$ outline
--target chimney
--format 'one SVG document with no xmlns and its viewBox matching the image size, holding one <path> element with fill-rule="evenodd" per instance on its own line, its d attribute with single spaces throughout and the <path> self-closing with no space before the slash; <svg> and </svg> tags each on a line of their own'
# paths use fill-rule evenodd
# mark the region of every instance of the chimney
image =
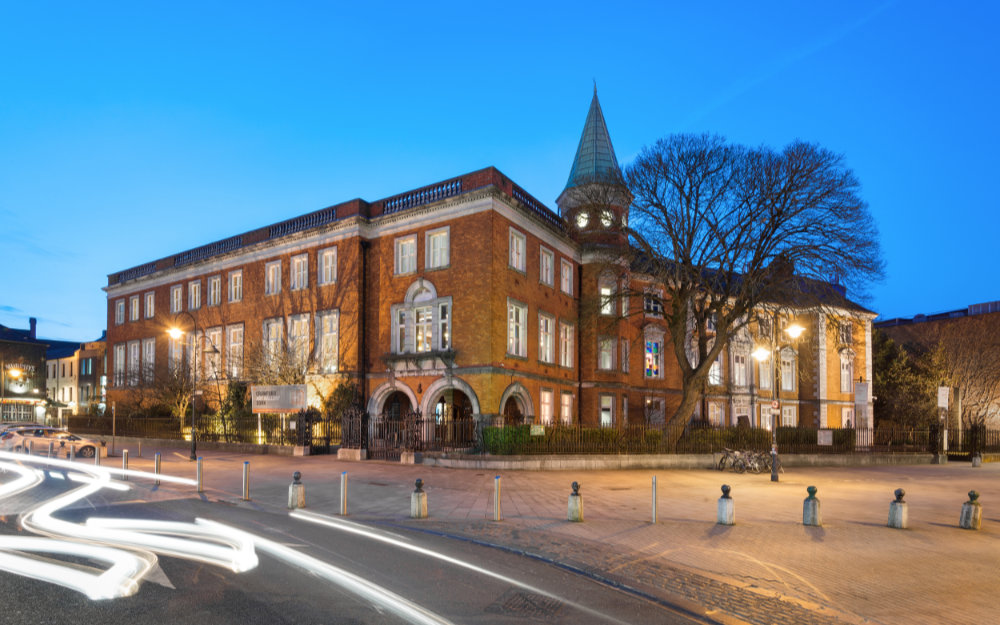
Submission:
<svg viewBox="0 0 1000 625">
<path fill-rule="evenodd" d="M 37 319 L 32 316 L 29 320 L 29 337 L 32 341 L 36 339 L 36 333 Z"/>
</svg>

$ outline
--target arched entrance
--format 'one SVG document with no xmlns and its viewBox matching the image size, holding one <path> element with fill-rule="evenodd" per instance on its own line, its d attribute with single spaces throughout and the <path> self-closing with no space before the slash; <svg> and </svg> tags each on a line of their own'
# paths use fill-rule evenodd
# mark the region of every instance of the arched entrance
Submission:
<svg viewBox="0 0 1000 625">
<path fill-rule="evenodd" d="M 391 393 L 386 399 L 383 405 L 382 413 L 387 419 L 398 420 L 411 411 L 413 407 L 409 397 L 401 391 L 398 390 Z"/>
<path fill-rule="evenodd" d="M 500 403 L 500 411 L 505 425 L 518 425 L 532 422 L 534 417 L 532 400 L 528 390 L 518 382 L 513 382 L 503 393 Z"/>
<path fill-rule="evenodd" d="M 507 398 L 502 411 L 504 419 L 504 425 L 518 425 L 523 423 L 525 413 L 522 402 L 518 396 L 511 396 Z"/>
</svg>

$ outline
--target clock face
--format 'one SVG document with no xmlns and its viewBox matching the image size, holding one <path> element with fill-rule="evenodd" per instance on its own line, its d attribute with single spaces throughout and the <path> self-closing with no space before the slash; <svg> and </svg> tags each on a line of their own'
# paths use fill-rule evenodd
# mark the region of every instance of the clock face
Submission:
<svg viewBox="0 0 1000 625">
<path fill-rule="evenodd" d="M 606 227 L 611 227 L 613 220 L 613 216 L 610 210 L 603 210 L 601 216 L 601 220 L 602 226 Z"/>
<path fill-rule="evenodd" d="M 581 229 L 586 227 L 589 222 L 589 216 L 586 212 L 582 212 L 577 215 L 576 219 L 577 227 Z"/>
</svg>

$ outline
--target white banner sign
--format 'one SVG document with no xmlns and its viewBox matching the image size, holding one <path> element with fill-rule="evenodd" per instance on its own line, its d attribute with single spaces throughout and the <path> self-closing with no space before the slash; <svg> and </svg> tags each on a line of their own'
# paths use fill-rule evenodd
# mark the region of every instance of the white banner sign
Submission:
<svg viewBox="0 0 1000 625">
<path fill-rule="evenodd" d="M 947 409 L 949 407 L 950 391 L 950 387 L 944 386 L 940 386 L 938 389 L 938 407 Z"/>
<path fill-rule="evenodd" d="M 252 385 L 251 389 L 252 413 L 292 413 L 306 409 L 307 385 Z"/>
</svg>

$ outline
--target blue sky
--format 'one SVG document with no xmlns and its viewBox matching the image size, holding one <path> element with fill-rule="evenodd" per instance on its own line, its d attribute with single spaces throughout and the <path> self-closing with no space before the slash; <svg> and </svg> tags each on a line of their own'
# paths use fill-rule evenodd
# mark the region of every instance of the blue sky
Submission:
<svg viewBox="0 0 1000 625">
<path fill-rule="evenodd" d="M 566 182 L 595 81 L 619 162 L 629 163 L 644 145 L 675 132 L 714 132 L 740 143 L 780 146 L 799 138 L 841 152 L 860 179 L 880 231 L 887 268 L 886 281 L 872 286 L 868 306 L 888 317 L 944 310 L 1000 299 L 1000 288 L 987 270 L 996 257 L 997 205 L 988 185 L 997 167 L 998 3 L 865 2 L 571 3 L 94 2 L 4 2 L 0 8 L 0 324 L 24 328 L 36 316 L 42 337 L 78 340 L 95 339 L 106 326 L 106 274 L 356 197 L 373 200 L 493 164 L 550 207 Z"/>
</svg>

